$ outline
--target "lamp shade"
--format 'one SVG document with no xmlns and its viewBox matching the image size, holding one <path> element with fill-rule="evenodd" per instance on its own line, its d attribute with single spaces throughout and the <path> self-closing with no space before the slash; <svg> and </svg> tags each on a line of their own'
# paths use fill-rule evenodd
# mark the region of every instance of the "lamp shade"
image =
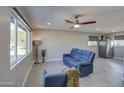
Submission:
<svg viewBox="0 0 124 93">
<path fill-rule="evenodd" d="M 41 43 L 41 41 L 39 40 L 33 40 L 33 45 L 40 45 Z"/>
</svg>

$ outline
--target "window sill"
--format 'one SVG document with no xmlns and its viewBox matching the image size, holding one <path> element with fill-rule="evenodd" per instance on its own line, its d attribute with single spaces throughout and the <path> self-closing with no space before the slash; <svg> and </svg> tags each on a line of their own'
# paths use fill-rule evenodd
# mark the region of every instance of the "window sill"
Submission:
<svg viewBox="0 0 124 93">
<path fill-rule="evenodd" d="M 11 64 L 10 70 L 12 70 L 20 63 L 28 56 L 32 53 L 32 51 L 28 53 L 20 59 L 15 63 L 12 65 Z"/>
</svg>

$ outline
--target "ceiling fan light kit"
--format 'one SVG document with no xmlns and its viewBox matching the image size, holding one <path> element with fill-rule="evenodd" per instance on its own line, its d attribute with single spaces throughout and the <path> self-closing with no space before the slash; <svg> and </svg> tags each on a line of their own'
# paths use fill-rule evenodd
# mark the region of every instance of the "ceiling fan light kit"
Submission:
<svg viewBox="0 0 124 93">
<path fill-rule="evenodd" d="M 64 19 L 66 23 L 74 24 L 71 28 L 70 26 L 71 30 L 73 28 L 78 28 L 82 25 L 84 25 L 93 24 L 97 22 L 95 21 L 91 21 L 79 22 L 78 18 L 84 16 L 82 15 L 76 15 L 74 16 L 75 22 L 65 19 Z"/>
<path fill-rule="evenodd" d="M 74 28 L 79 28 L 81 26 L 77 24 L 76 25 L 75 23 Z"/>
</svg>

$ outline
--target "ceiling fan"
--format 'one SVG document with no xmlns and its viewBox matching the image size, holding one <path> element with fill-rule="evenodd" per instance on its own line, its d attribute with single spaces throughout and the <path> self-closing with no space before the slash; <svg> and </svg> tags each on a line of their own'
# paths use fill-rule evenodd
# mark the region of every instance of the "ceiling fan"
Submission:
<svg viewBox="0 0 124 93">
<path fill-rule="evenodd" d="M 69 28 L 78 28 L 82 25 L 84 25 L 93 24 L 97 22 L 95 21 L 89 21 L 83 22 L 79 22 L 78 18 L 81 17 L 83 17 L 83 15 L 76 15 L 74 16 L 75 22 L 65 19 L 64 18 L 65 22 L 69 23 L 74 25 Z"/>
</svg>

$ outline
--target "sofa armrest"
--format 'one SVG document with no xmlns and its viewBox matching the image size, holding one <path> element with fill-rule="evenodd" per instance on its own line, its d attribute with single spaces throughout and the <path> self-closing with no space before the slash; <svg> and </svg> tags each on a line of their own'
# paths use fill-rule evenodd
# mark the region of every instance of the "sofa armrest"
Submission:
<svg viewBox="0 0 124 93">
<path fill-rule="evenodd" d="M 95 57 L 95 53 L 92 52 L 92 53 L 89 59 L 89 62 L 93 63 Z"/>
</svg>

